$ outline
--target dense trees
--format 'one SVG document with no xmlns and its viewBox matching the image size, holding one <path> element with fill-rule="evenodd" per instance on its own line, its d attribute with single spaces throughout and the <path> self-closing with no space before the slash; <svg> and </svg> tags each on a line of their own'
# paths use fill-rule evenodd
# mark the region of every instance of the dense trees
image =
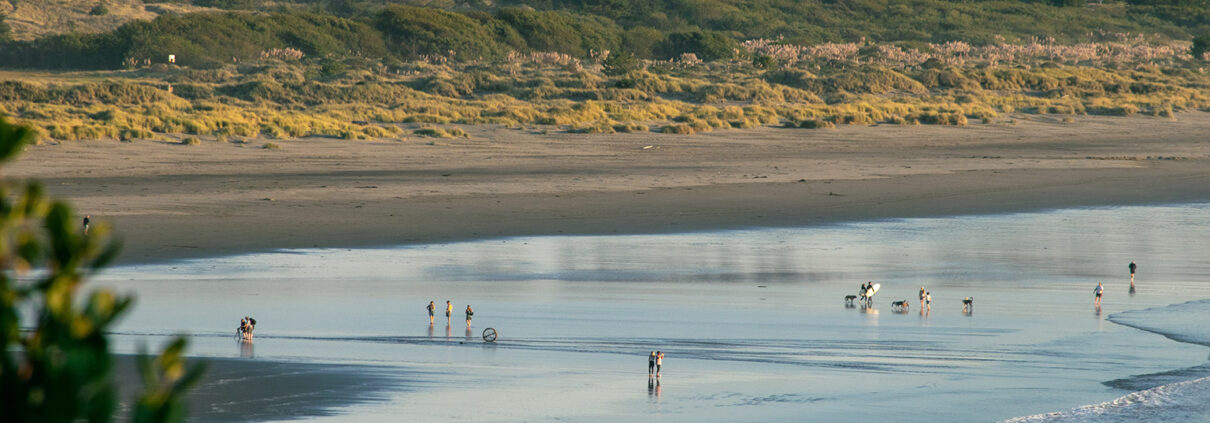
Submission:
<svg viewBox="0 0 1210 423">
<path fill-rule="evenodd" d="M 707 61 L 734 58 L 738 41 L 760 38 L 781 39 L 790 44 L 814 45 L 826 42 L 899 42 L 917 45 L 961 40 L 976 45 L 1004 42 L 1024 42 L 1037 37 L 1050 37 L 1059 42 L 1090 41 L 1127 33 L 1187 40 L 1210 29 L 1210 0 L 1132 0 L 1091 8 L 1082 0 L 801 0 L 557 0 L 445 1 L 409 2 L 439 7 L 402 6 L 397 0 L 159 0 L 240 10 L 236 12 L 163 16 L 151 21 L 130 23 L 108 34 L 58 34 L 35 41 L 9 42 L 0 49 L 0 66 L 50 68 L 118 68 L 128 59 L 161 62 L 174 53 L 180 64 L 205 67 L 255 57 L 267 50 L 290 48 L 300 50 L 310 58 L 336 59 L 354 57 L 413 59 L 422 56 L 441 56 L 457 61 L 501 58 L 511 51 L 554 51 L 581 58 L 603 50 L 625 50 L 639 59 L 670 59 L 690 52 Z M 0 42 L 4 42 L 5 26 L 0 18 Z"/>
</svg>

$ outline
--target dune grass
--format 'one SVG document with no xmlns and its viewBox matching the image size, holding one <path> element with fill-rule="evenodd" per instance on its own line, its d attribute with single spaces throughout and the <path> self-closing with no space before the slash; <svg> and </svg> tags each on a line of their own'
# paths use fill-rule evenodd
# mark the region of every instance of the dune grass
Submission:
<svg viewBox="0 0 1210 423">
<path fill-rule="evenodd" d="M 580 61 L 555 53 L 511 54 L 499 60 L 462 63 L 428 60 L 387 64 L 368 60 L 348 60 L 340 74 L 324 75 L 322 63 L 273 58 L 205 70 L 161 65 L 114 71 L 62 73 L 0 72 L 0 112 L 35 127 L 43 138 L 66 140 L 108 138 L 126 140 L 172 134 L 279 139 L 318 136 L 355 140 L 396 137 L 405 132 L 432 137 L 465 137 L 467 133 L 453 125 L 554 126 L 564 131 L 584 133 L 655 132 L 683 134 L 765 126 L 823 128 L 845 125 L 901 124 L 960 125 L 992 121 L 1007 114 L 1114 115 L 1142 114 L 1162 118 L 1210 107 L 1210 81 L 1201 62 L 1189 57 L 1186 46 L 1174 44 L 1155 45 L 1127 37 L 1101 44 L 1066 46 L 1042 42 L 974 47 L 948 43 L 913 51 L 890 45 L 840 44 L 807 48 L 760 42 L 745 43 L 749 54 L 775 56 L 778 66 L 756 66 L 751 59 L 708 62 L 644 61 L 638 69 L 619 75 L 607 75 L 596 61 Z"/>
</svg>

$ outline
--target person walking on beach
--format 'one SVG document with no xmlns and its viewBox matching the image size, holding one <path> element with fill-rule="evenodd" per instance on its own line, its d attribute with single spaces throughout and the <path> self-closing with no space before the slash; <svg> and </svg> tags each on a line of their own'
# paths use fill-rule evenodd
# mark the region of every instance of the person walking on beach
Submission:
<svg viewBox="0 0 1210 423">
<path fill-rule="evenodd" d="M 87 236 L 88 234 L 89 229 L 90 225 L 90 215 L 86 215 L 83 219 L 83 235 Z M 1132 270 L 1132 274 L 1133 276 L 1133 272 Z"/>
<path fill-rule="evenodd" d="M 924 301 L 926 309 L 926 312 L 931 312 L 931 293 L 927 292 L 925 292 L 924 297 Z"/>
<path fill-rule="evenodd" d="M 1104 289 L 1102 283 L 1098 282 L 1098 286 L 1094 290 L 1095 297 L 1094 304 L 1097 308 L 1101 306 L 1101 302 L 1102 296 Z"/>
<path fill-rule="evenodd" d="M 1130 272 L 1130 285 L 1132 289 L 1134 286 L 1135 273 L 1137 268 L 1137 266 L 1135 262 L 1131 261 L 1128 267 Z"/>
<path fill-rule="evenodd" d="M 655 373 L 654 372 L 655 367 L 657 358 L 656 353 L 655 351 L 651 351 L 648 358 L 649 358 L 649 376 L 650 376 Z"/>
<path fill-rule="evenodd" d="M 919 296 L 920 306 L 922 310 L 926 304 L 924 304 L 925 300 L 925 296 L 926 292 L 924 286 L 921 286 L 919 292 Z"/>
<path fill-rule="evenodd" d="M 447 325 L 449 325 L 451 321 L 451 316 L 453 308 L 453 307 L 450 300 L 447 300 L 447 304 L 445 314 L 447 318 Z"/>
<path fill-rule="evenodd" d="M 659 378 L 661 374 L 662 362 L 664 358 L 664 354 L 662 352 L 658 351 L 656 353 L 656 376 Z"/>
<path fill-rule="evenodd" d="M 430 322 L 430 326 L 432 326 L 434 322 L 435 301 L 430 301 L 426 308 L 427 308 L 428 313 Z"/>
<path fill-rule="evenodd" d="M 465 313 L 466 317 L 466 322 L 468 329 L 470 328 L 473 315 L 474 314 L 472 309 L 469 303 L 466 307 Z"/>
</svg>

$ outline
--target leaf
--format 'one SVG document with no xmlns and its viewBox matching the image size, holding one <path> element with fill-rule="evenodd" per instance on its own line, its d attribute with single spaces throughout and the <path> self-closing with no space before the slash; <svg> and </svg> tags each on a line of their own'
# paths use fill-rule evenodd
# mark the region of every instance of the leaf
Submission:
<svg viewBox="0 0 1210 423">
<path fill-rule="evenodd" d="M 9 124 L 4 116 L 0 116 L 0 161 L 4 161 L 9 159 L 15 155 L 25 144 L 31 142 L 33 138 L 33 131 L 27 127 L 21 126 L 16 126 Z"/>
</svg>

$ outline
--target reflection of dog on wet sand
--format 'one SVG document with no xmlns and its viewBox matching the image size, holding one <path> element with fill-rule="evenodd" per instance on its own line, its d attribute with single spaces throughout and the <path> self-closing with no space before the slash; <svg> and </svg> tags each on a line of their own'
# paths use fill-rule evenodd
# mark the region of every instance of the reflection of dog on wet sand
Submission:
<svg viewBox="0 0 1210 423">
<path fill-rule="evenodd" d="M 911 304 L 906 300 L 898 300 L 892 302 L 892 311 L 907 311 Z"/>
<path fill-rule="evenodd" d="M 857 295 L 846 295 L 845 298 L 845 303 L 848 305 L 852 305 L 855 300 L 857 299 Z"/>
<path fill-rule="evenodd" d="M 973 310 L 973 298 L 971 297 L 966 297 L 963 301 L 963 311 Z"/>
</svg>

